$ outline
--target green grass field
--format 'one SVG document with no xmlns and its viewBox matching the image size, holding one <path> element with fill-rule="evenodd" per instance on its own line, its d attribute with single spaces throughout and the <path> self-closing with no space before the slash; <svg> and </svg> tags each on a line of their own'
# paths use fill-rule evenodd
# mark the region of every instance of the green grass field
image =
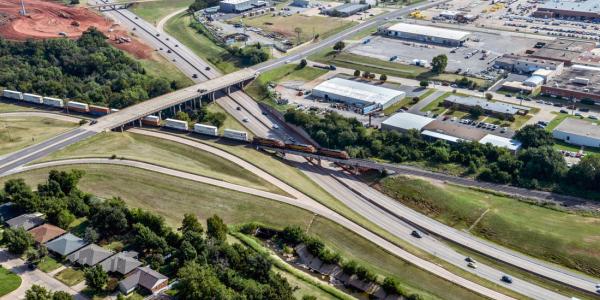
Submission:
<svg viewBox="0 0 600 300">
<path fill-rule="evenodd" d="M 0 113 L 12 112 L 25 111 L 34 111 L 38 109 L 36 109 L 32 107 L 17 105 L 4 100 L 0 100 L 0 109 Z"/>
<path fill-rule="evenodd" d="M 229 224 L 239 224 L 254 221 L 279 228 L 289 225 L 297 225 L 306 228 L 313 217 L 313 214 L 298 208 L 261 198 L 177 178 L 128 167 L 101 165 L 78 165 L 68 167 L 54 168 L 60 170 L 76 168 L 85 170 L 86 174 L 79 185 L 82 190 L 103 197 L 120 196 L 129 206 L 144 208 L 158 213 L 164 216 L 169 225 L 178 226 L 184 213 L 194 213 L 203 220 L 217 213 Z M 404 284 L 413 291 L 427 291 L 432 295 L 426 299 L 481 299 L 481 297 L 412 266 L 363 239 L 330 222 L 317 217 L 311 226 L 309 232 L 320 236 L 329 246 L 343 251 L 343 255 L 369 263 L 367 266 L 375 270 L 383 270 L 388 274 L 393 274 L 408 281 Z M 45 180 L 50 169 L 41 169 L 7 177 L 0 181 L 16 177 L 25 178 L 27 182 L 34 185 Z M 67 269 L 60 273 L 61 281 L 74 282 L 78 277 L 77 271 Z"/>
<path fill-rule="evenodd" d="M 439 114 L 443 112 L 443 111 L 447 109 L 443 106 L 441 104 L 445 98 L 446 98 L 453 93 L 449 92 L 446 92 L 424 107 L 419 111 L 424 112 L 430 111 L 434 114 Z"/>
<path fill-rule="evenodd" d="M 84 272 L 80 270 L 76 270 L 72 268 L 67 268 L 55 274 L 55 278 L 67 285 L 69 286 L 73 286 L 83 281 L 84 279 Z"/>
<path fill-rule="evenodd" d="M 193 84 L 193 81 L 184 74 L 174 65 L 163 57 L 159 55 L 153 55 L 151 59 L 144 59 L 138 60 L 148 74 L 155 77 L 164 78 L 171 82 L 174 81 L 177 83 L 178 88 L 181 88 L 189 86 Z"/>
<path fill-rule="evenodd" d="M 433 185 L 421 180 L 402 177 L 388 177 L 381 182 L 381 187 L 384 192 L 413 208 L 444 223 L 460 229 L 464 229 L 497 243 L 517 250 L 523 253 L 553 262 L 597 276 L 600 275 L 600 218 L 582 216 L 533 205 L 513 199 L 450 185 Z M 475 224 L 483 213 L 482 218 Z"/>
<path fill-rule="evenodd" d="M 102 133 L 61 150 L 44 159 L 44 161 L 71 158 L 100 157 L 108 158 L 115 154 L 118 158 L 124 158 L 148 162 L 225 181 L 276 193 L 283 193 L 280 189 L 256 176 L 250 172 L 242 169 L 237 165 L 210 153 L 182 144 L 166 140 L 133 133 L 126 133 L 109 132 Z"/>
<path fill-rule="evenodd" d="M 300 14 L 295 14 L 286 17 L 282 16 L 274 16 L 267 14 L 259 17 L 249 18 L 243 18 L 243 25 L 260 28 L 267 32 L 275 32 L 283 35 L 288 39 L 296 44 L 302 44 L 311 40 L 317 33 L 322 40 L 323 39 L 344 30 L 356 24 L 356 22 L 348 21 L 341 18 L 336 18 L 321 16 L 308 16 Z M 240 22 L 241 18 L 234 18 L 228 22 L 233 24 Z M 298 36 L 296 32 L 296 27 L 301 30 L 299 43 L 298 42 Z"/>
<path fill-rule="evenodd" d="M 162 0 L 160 1 L 151 2 L 143 3 L 139 3 L 135 4 L 129 9 L 139 16 L 141 18 L 155 25 L 160 20 L 166 16 L 176 11 L 189 7 L 194 1 L 192 0 Z"/>
<path fill-rule="evenodd" d="M 61 264 L 59 263 L 54 259 L 52 257 L 46 256 L 38 263 L 37 267 L 42 271 L 47 273 L 52 271 L 55 270 L 61 266 Z"/>
<path fill-rule="evenodd" d="M 206 60 L 211 59 L 210 61 L 221 71 L 224 73 L 229 73 L 238 70 L 238 62 L 235 58 L 231 57 L 227 51 L 221 47 L 217 45 L 207 37 L 197 32 L 194 28 L 190 27 L 192 20 L 190 16 L 185 13 L 182 13 L 168 20 L 165 25 L 165 31 L 174 37 L 193 51 L 198 56 Z M 220 60 L 217 62 L 214 60 L 216 59 Z"/>
<path fill-rule="evenodd" d="M 61 133 L 78 126 L 78 124 L 49 118 L 39 117 L 30 117 L 0 116 L 0 155 L 6 154 L 26 147 L 41 142 Z"/>
<path fill-rule="evenodd" d="M 378 74 L 423 80 L 432 80 L 452 82 L 463 77 L 462 75 L 450 74 L 433 74 L 428 69 L 416 66 L 403 64 L 381 60 L 376 58 L 368 57 L 345 52 L 337 53 L 330 48 L 310 56 L 310 60 L 328 64 L 333 64 L 341 67 L 360 70 Z M 469 78 L 481 86 L 485 86 L 487 81 L 475 78 Z"/>
<path fill-rule="evenodd" d="M 0 266 L 0 297 L 1 297 L 15 290 L 20 286 L 21 282 L 21 278 L 17 275 L 6 269 Z"/>
</svg>

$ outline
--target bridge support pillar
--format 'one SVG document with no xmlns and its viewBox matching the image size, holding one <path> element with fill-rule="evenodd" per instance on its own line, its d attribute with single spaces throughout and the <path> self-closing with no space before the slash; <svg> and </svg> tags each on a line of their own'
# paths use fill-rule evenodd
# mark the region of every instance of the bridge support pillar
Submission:
<svg viewBox="0 0 600 300">
<path fill-rule="evenodd" d="M 140 128 L 144 127 L 143 126 L 142 123 L 143 125 L 142 120 L 143 119 L 139 119 L 138 122 Z"/>
<path fill-rule="evenodd" d="M 321 160 L 319 157 L 317 160 L 318 165 L 321 166 L 322 166 L 321 161 Z"/>
<path fill-rule="evenodd" d="M 124 126 L 122 125 L 121 124 L 120 129 L 121 133 L 125 132 L 124 131 Z"/>
<path fill-rule="evenodd" d="M 172 113 L 173 116 L 176 114 L 175 107 L 173 106 L 171 107 Z"/>
<path fill-rule="evenodd" d="M 159 111 L 158 114 L 159 120 L 162 120 L 162 111 Z"/>
</svg>

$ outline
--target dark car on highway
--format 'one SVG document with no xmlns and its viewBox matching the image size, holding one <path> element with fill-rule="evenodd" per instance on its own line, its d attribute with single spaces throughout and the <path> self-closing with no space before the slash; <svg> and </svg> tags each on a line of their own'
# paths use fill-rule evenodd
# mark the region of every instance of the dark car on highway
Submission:
<svg viewBox="0 0 600 300">
<path fill-rule="evenodd" d="M 503 275 L 501 279 L 501 281 L 505 282 L 510 284 L 511 283 L 513 282 L 512 278 L 510 276 L 504 275 Z"/>
<path fill-rule="evenodd" d="M 418 238 L 422 238 L 421 234 L 416 230 L 413 230 L 411 234 L 412 236 Z"/>
</svg>

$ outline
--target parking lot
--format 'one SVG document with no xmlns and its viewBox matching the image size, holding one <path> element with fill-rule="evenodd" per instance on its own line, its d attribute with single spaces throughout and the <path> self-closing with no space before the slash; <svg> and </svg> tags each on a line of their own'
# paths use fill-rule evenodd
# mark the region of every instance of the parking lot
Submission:
<svg viewBox="0 0 600 300">
<path fill-rule="evenodd" d="M 388 61 L 393 57 L 397 57 L 395 61 L 405 64 L 411 64 L 414 59 L 426 60 L 430 63 L 432 58 L 440 54 L 445 54 L 448 58 L 448 65 L 446 69 L 449 72 L 457 72 L 466 73 L 484 78 L 488 76 L 494 77 L 494 74 L 486 74 L 485 70 L 490 70 L 494 60 L 503 54 L 521 52 L 535 45 L 536 41 L 531 39 L 527 38 L 496 34 L 476 32 L 472 34 L 470 40 L 465 43 L 465 46 L 455 48 L 429 44 L 420 43 L 408 40 L 389 38 L 379 36 L 375 37 L 371 37 L 369 42 L 365 43 L 359 43 L 349 47 L 348 51 L 354 54 L 376 58 Z"/>
</svg>

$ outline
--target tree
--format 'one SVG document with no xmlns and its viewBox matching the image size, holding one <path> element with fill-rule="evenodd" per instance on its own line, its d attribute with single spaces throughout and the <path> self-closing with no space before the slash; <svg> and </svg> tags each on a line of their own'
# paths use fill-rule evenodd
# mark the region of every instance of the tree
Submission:
<svg viewBox="0 0 600 300">
<path fill-rule="evenodd" d="M 62 291 L 57 291 L 53 293 L 52 300 L 73 300 L 74 298 L 73 296 L 66 292 Z"/>
<path fill-rule="evenodd" d="M 175 119 L 187 122 L 191 122 L 191 119 L 187 113 L 183 111 L 180 111 L 175 114 Z"/>
<path fill-rule="evenodd" d="M 304 240 L 304 233 L 303 229 L 298 226 L 287 226 L 279 233 L 279 237 L 283 243 L 289 244 L 293 246 L 294 246 L 300 243 Z"/>
<path fill-rule="evenodd" d="M 596 154 L 589 155 L 582 158 L 580 162 L 570 168 L 567 175 L 567 178 L 569 182 L 577 186 L 598 191 L 600 190 L 600 155 Z"/>
<path fill-rule="evenodd" d="M 485 97 L 488 101 L 491 101 L 493 99 L 493 95 L 491 93 L 487 93 L 486 92 Z"/>
<path fill-rule="evenodd" d="M 434 57 L 431 64 L 432 66 L 432 71 L 437 74 L 443 73 L 444 72 L 446 67 L 447 67 L 448 59 L 446 55 L 445 54 L 441 54 L 439 55 Z"/>
<path fill-rule="evenodd" d="M 429 82 L 425 80 L 421 80 L 423 81 L 420 81 L 419 85 L 424 88 L 428 87 L 429 86 Z"/>
<path fill-rule="evenodd" d="M 534 178 L 544 180 L 559 180 L 564 175 L 567 170 L 566 162 L 560 153 L 550 146 L 545 146 L 536 148 L 530 147 L 519 154 L 519 159 L 523 164 L 520 171 L 520 174 L 527 178 Z"/>
<path fill-rule="evenodd" d="M 2 241 L 6 246 L 9 252 L 17 255 L 21 255 L 31 247 L 33 246 L 35 242 L 32 235 L 20 227 L 15 229 L 8 228 L 3 232 Z"/>
<path fill-rule="evenodd" d="M 25 299 L 28 300 L 52 300 L 52 292 L 49 291 L 45 288 L 39 285 L 35 284 L 33 285 L 32 285 L 30 289 L 26 291 L 25 295 Z"/>
<path fill-rule="evenodd" d="M 358 70 L 355 70 L 353 75 L 355 76 L 353 77 L 359 77 L 361 73 L 360 70 L 356 69 Z"/>
<path fill-rule="evenodd" d="M 306 67 L 307 65 L 307 60 L 305 59 L 301 59 L 299 64 L 298 67 L 300 69 L 302 69 Z"/>
<path fill-rule="evenodd" d="M 527 125 L 517 131 L 514 138 L 522 143 L 523 148 L 537 147 L 550 146 L 554 144 L 554 140 L 550 132 L 547 131 L 543 128 L 533 125 Z"/>
<path fill-rule="evenodd" d="M 182 226 L 178 229 L 184 233 L 189 232 L 194 232 L 203 233 L 204 230 L 203 227 L 195 215 L 190 213 L 185 213 L 182 222 Z"/>
<path fill-rule="evenodd" d="M 189 262 L 184 267 L 180 268 L 177 274 L 179 278 L 178 289 L 178 298 L 184 300 L 209 299 L 231 299 L 233 293 L 225 285 L 221 283 L 212 269 L 208 266 L 201 266 L 194 262 Z"/>
<path fill-rule="evenodd" d="M 219 242 L 223 242 L 226 240 L 227 230 L 228 232 L 227 227 L 219 216 L 215 215 L 213 215 L 213 216 L 207 219 L 207 235 L 214 240 Z"/>
<path fill-rule="evenodd" d="M 108 275 L 99 264 L 94 267 L 91 267 L 86 269 L 84 273 L 85 281 L 87 286 L 92 289 L 98 291 L 102 290 L 106 284 L 108 280 Z"/>
<path fill-rule="evenodd" d="M 384 82 L 387 81 L 388 77 L 387 79 L 387 75 L 383 74 L 381 74 L 379 78 L 380 80 L 380 81 Z"/>
<path fill-rule="evenodd" d="M 100 237 L 100 236 L 98 233 L 92 226 L 88 226 L 85 230 L 83 239 L 87 242 L 90 243 L 94 243 L 98 241 Z"/>
<path fill-rule="evenodd" d="M 338 52 L 342 51 L 345 47 L 346 46 L 344 42 L 343 41 L 339 41 L 334 44 L 333 49 L 334 50 Z"/>
<path fill-rule="evenodd" d="M 168 246 L 164 238 L 160 236 L 147 227 L 140 223 L 133 224 L 133 228 L 135 231 L 135 236 L 133 239 L 133 243 L 137 249 L 146 252 L 152 252 L 163 253 L 168 247 Z"/>
<path fill-rule="evenodd" d="M 477 119 L 485 113 L 484 109 L 481 106 L 477 105 L 475 106 L 471 106 L 473 107 L 469 108 L 469 113 L 471 118 L 476 120 Z"/>
<path fill-rule="evenodd" d="M 303 31 L 301 27 L 295 27 L 294 30 L 295 34 L 296 32 L 297 38 L 297 44 L 300 44 L 301 42 L 301 35 Z"/>
</svg>

